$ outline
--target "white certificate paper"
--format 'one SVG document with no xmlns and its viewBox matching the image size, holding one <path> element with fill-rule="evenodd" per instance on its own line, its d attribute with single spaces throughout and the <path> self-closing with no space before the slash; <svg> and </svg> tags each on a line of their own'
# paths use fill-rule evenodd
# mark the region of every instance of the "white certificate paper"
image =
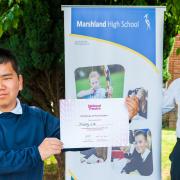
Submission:
<svg viewBox="0 0 180 180">
<path fill-rule="evenodd" d="M 128 112 L 123 99 L 117 98 L 110 99 L 74 99 L 60 100 L 60 126 L 61 140 L 64 144 L 64 149 L 69 148 L 76 148 L 99 147 L 125 146 L 129 145 L 129 125 Z"/>
</svg>

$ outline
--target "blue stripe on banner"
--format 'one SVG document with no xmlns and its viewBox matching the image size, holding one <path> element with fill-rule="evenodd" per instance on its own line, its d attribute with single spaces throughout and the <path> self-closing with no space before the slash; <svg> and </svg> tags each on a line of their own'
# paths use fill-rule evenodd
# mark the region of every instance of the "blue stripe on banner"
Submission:
<svg viewBox="0 0 180 180">
<path fill-rule="evenodd" d="M 114 42 L 132 49 L 138 52 L 148 58 L 152 63 L 156 65 L 156 59 L 155 61 L 156 54 L 155 29 L 156 31 L 155 24 L 155 8 L 72 8 L 72 16 L 71 33 L 74 34 L 83 35 L 97 38 Z"/>
</svg>

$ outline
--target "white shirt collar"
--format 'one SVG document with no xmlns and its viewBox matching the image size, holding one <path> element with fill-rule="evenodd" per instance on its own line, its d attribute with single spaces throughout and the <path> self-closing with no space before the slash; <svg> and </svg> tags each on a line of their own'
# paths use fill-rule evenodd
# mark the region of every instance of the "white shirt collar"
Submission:
<svg viewBox="0 0 180 180">
<path fill-rule="evenodd" d="M 141 153 L 142 160 L 143 158 L 143 163 L 145 161 L 150 152 L 150 151 L 147 147 L 145 151 L 142 155 Z"/>
<path fill-rule="evenodd" d="M 18 114 L 16 115 L 21 114 L 22 114 L 22 107 L 20 102 L 18 98 L 17 98 L 16 102 L 17 101 L 16 107 L 12 110 L 10 112 L 14 114 Z M 0 111 L 0 114 L 4 113 Z"/>
</svg>

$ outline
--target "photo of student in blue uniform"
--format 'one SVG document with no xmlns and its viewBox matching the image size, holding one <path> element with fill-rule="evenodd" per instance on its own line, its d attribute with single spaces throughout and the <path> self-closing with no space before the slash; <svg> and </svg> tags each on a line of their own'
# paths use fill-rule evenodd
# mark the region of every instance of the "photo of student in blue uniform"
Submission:
<svg viewBox="0 0 180 180">
<path fill-rule="evenodd" d="M 150 136 L 149 129 L 148 131 L 140 130 L 136 130 L 134 133 L 134 137 L 135 139 L 134 144 L 134 148 L 133 152 L 125 154 L 124 157 L 128 160 L 125 166 L 122 170 L 121 173 L 125 173 L 128 174 L 132 173 L 139 174 L 143 176 L 148 176 L 152 174 L 153 170 L 152 151 L 151 146 L 151 142 L 149 142 L 151 138 L 148 136 Z"/>
</svg>

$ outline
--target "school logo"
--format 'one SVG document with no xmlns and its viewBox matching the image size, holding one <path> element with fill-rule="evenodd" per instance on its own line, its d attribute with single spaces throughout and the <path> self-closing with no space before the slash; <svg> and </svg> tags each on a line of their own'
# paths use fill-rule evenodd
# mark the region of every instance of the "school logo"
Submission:
<svg viewBox="0 0 180 180">
<path fill-rule="evenodd" d="M 149 15 L 147 14 L 145 14 L 144 17 L 146 25 L 147 30 L 150 30 L 150 26 L 151 26 L 149 18 Z"/>
<path fill-rule="evenodd" d="M 88 108 L 90 110 L 101 110 L 101 104 L 95 105 L 96 104 L 92 104 L 90 105 L 89 103 Z"/>
</svg>

